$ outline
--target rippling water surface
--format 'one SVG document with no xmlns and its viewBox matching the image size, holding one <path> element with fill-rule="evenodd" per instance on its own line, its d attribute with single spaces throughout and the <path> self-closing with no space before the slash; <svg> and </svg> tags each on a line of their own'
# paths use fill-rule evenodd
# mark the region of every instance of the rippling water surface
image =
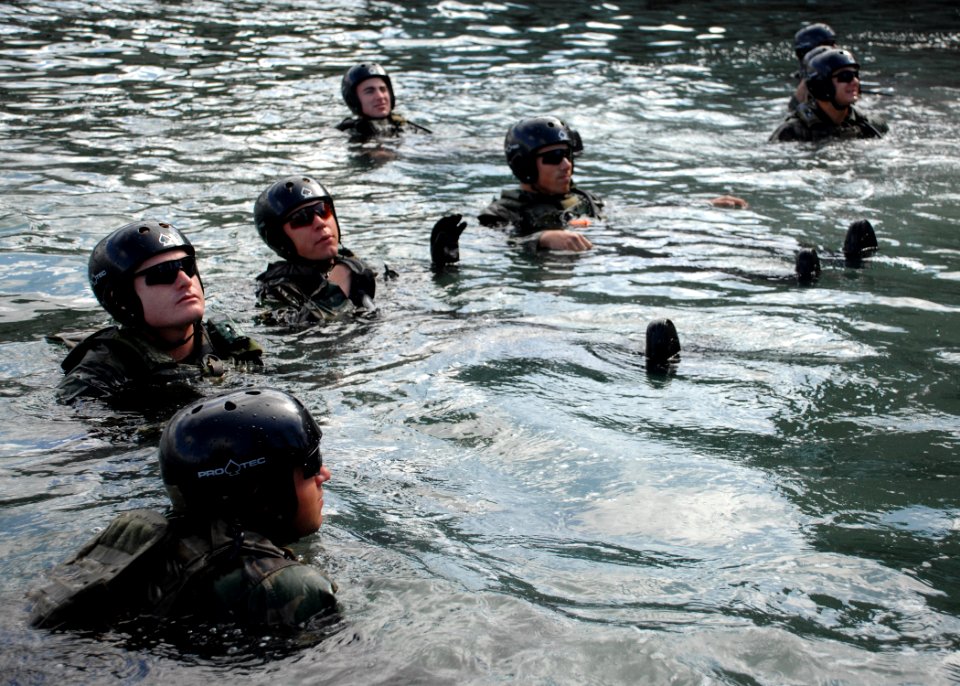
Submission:
<svg viewBox="0 0 960 686">
<path fill-rule="evenodd" d="M 274 681 L 285 683 L 948 683 L 960 680 L 959 464 L 960 144 L 960 14 L 952 2 L 877 3 L 840 11 L 818 2 L 605 3 L 383 2 L 38 2 L 0 5 L 0 482 L 0 672 L 9 683 Z M 140 217 L 166 219 L 182 228 L 200 249 L 211 314 L 231 316 L 271 352 L 265 374 L 233 377 L 224 384 L 269 384 L 291 390 L 323 418 L 325 458 L 333 470 L 325 528 L 299 549 L 339 581 L 347 627 L 321 644 L 278 655 L 250 648 L 213 655 L 111 635 L 50 634 L 26 629 L 23 592 L 121 509 L 166 503 L 151 451 L 167 411 L 114 415 L 93 406 L 61 408 L 52 401 L 64 350 L 44 338 L 57 331 L 93 329 L 107 322 L 85 283 L 88 252 L 105 232 Z M 252 280 L 271 256 L 252 228 L 252 200 L 274 178 L 298 170 L 317 175 L 334 192 L 347 246 L 401 275 L 379 286 L 377 315 L 292 333 L 256 323 Z M 539 113 L 561 114 L 581 131 L 587 148 L 576 169 L 580 185 L 606 198 L 609 217 L 587 229 L 596 249 L 583 255 L 527 257 L 473 218 L 511 179 L 502 158 L 502 134 L 516 118 Z M 866 108 L 889 118 L 889 138 L 817 146 L 765 144 L 785 109 L 794 65 L 789 42 L 800 25 L 826 19 L 863 63 Z M 339 97 L 339 76 L 357 61 L 380 61 L 395 78 L 399 111 L 435 132 L 366 146 L 350 145 L 333 126 L 347 113 Z M 429 270 L 428 227 L 449 211 L 469 217 L 459 272 L 435 277 Z M 662 316 L 676 322 L 684 349 L 682 362 L 668 374 L 648 373 L 642 355 L 646 323 Z M 847 224 L 863 216 L 875 223 L 881 251 L 861 269 L 837 259 Z M 791 277 L 795 252 L 804 245 L 820 248 L 826 266 L 817 284 L 802 287 Z M 705 200 L 725 192 L 745 197 L 748 210 L 713 209 Z"/>
</svg>

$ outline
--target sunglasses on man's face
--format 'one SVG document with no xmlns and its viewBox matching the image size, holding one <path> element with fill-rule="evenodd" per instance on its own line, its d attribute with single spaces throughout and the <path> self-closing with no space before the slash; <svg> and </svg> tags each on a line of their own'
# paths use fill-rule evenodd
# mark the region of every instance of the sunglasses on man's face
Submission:
<svg viewBox="0 0 960 686">
<path fill-rule="evenodd" d="M 317 447 L 308 455 L 304 459 L 302 466 L 303 479 L 308 479 L 314 477 L 319 473 L 323 463 L 319 443 L 318 443 Z"/>
<path fill-rule="evenodd" d="M 554 166 L 561 164 L 563 160 L 568 160 L 572 161 L 572 153 L 569 147 L 564 147 L 538 154 L 537 156 L 544 164 Z"/>
<path fill-rule="evenodd" d="M 197 273 L 195 256 L 186 256 L 181 258 L 163 262 L 154 265 L 134 274 L 134 277 L 144 276 L 146 286 L 165 285 L 173 284 L 182 270 L 188 278 L 193 278 Z"/>
<path fill-rule="evenodd" d="M 848 83 L 852 82 L 855 78 L 859 78 L 859 71 L 847 70 L 849 71 L 843 71 L 836 74 L 833 77 L 835 80 L 841 83 Z"/>
<path fill-rule="evenodd" d="M 312 225 L 314 220 L 314 216 L 320 216 L 323 221 L 329 221 L 333 214 L 333 209 L 331 204 L 323 201 L 315 204 L 300 208 L 289 214 L 286 220 L 290 225 L 291 229 L 298 229 L 308 227 Z"/>
</svg>

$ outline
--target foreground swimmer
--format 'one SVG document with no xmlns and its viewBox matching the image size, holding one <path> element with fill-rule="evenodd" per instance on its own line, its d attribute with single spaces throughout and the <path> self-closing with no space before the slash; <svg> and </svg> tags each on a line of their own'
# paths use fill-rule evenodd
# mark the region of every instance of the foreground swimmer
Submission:
<svg viewBox="0 0 960 686">
<path fill-rule="evenodd" d="M 429 133 L 428 129 L 413 123 L 394 111 L 396 99 L 391 79 L 381 65 L 365 63 L 353 66 L 342 76 L 341 93 L 344 101 L 355 116 L 346 118 L 337 125 L 338 130 L 350 132 L 353 139 L 366 139 L 385 136 L 394 136 L 408 129 Z"/>
<path fill-rule="evenodd" d="M 234 366 L 261 366 L 262 349 L 252 340 L 239 334 L 231 323 L 202 322 L 205 311 L 205 298 L 194 249 L 189 240 L 171 224 L 152 221 L 128 223 L 98 242 L 90 256 L 88 270 L 91 287 L 100 304 L 120 324 L 97 332 L 76 345 L 61 365 L 66 374 L 57 387 L 58 400 L 69 403 L 85 396 L 113 400 L 146 398 L 150 390 L 176 382 L 193 382 L 205 376 L 220 377 L 225 373 L 224 360 Z"/>
<path fill-rule="evenodd" d="M 869 115 L 857 109 L 854 105 L 860 97 L 860 66 L 849 51 L 833 48 L 829 48 L 808 59 L 808 70 L 804 78 L 810 97 L 806 102 L 799 103 L 795 111 L 789 115 L 770 137 L 770 142 L 809 141 L 819 141 L 830 138 L 879 138 L 888 132 L 888 125 L 882 118 Z"/>
<path fill-rule="evenodd" d="M 173 508 L 166 516 L 148 509 L 123 512 L 73 557 L 50 572 L 48 584 L 27 594 L 33 601 L 31 624 L 37 628 L 112 626 L 125 619 L 188 617 L 198 621 L 267 626 L 302 626 L 336 614 L 335 585 L 315 567 L 299 563 L 290 550 L 280 547 L 317 531 L 323 520 L 323 484 L 332 477 L 320 454 L 321 429 L 301 403 L 286 393 L 269 389 L 250 389 L 208 398 L 186 406 L 171 419 L 160 440 L 158 465 Z"/>
<path fill-rule="evenodd" d="M 508 165 L 520 183 L 518 189 L 506 189 L 477 217 L 484 226 L 512 226 L 513 241 L 530 250 L 559 250 L 581 252 L 593 248 L 592 242 L 582 233 L 574 229 L 590 226 L 591 219 L 602 219 L 603 201 L 593 193 L 577 188 L 573 180 L 574 160 L 584 149 L 580 134 L 560 119 L 552 116 L 542 116 L 522 120 L 510 127 L 504 139 L 504 151 Z M 716 206 L 746 207 L 746 202 L 733 196 L 723 196 L 709 201 Z"/>
</svg>

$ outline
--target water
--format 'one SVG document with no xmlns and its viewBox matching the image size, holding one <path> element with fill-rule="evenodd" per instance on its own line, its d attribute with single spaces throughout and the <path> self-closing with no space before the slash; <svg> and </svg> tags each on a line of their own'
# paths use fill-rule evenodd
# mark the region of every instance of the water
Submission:
<svg viewBox="0 0 960 686">
<path fill-rule="evenodd" d="M 948 683 L 960 680 L 958 436 L 960 159 L 960 15 L 952 3 L 872 3 L 869 10 L 783 2 L 534 4 L 454 2 L 266 3 L 40 2 L 0 6 L 0 403 L 6 420 L 0 433 L 0 673 L 8 683 L 206 683 L 210 681 L 308 683 Z M 267 372 L 225 382 L 267 384 L 293 391 L 323 419 L 325 460 L 333 467 L 325 528 L 298 549 L 339 581 L 348 627 L 321 644 L 282 654 L 227 646 L 219 656 L 167 645 L 133 645 L 118 633 L 89 637 L 26 629 L 23 592 L 121 509 L 166 503 L 151 452 L 166 411 L 113 415 L 95 407 L 61 408 L 52 401 L 64 349 L 44 340 L 51 332 L 97 328 L 107 322 L 84 281 L 88 251 L 105 232 L 138 217 L 172 220 L 198 245 L 212 314 L 232 316 L 270 351 Z M 401 276 L 379 286 L 377 316 L 291 333 L 256 324 L 252 278 L 272 256 L 252 228 L 252 201 L 272 178 L 308 170 L 333 190 L 348 247 Z M 515 119 L 538 113 L 559 113 L 581 131 L 586 147 L 576 178 L 608 201 L 608 218 L 588 230 L 597 249 L 576 257 L 522 255 L 473 218 L 511 180 L 502 159 L 502 134 Z M 857 141 L 819 147 L 766 145 L 789 95 L 790 38 L 804 22 L 827 20 L 864 64 L 867 109 L 887 116 L 893 131 L 883 142 Z M 339 98 L 339 75 L 362 59 L 381 61 L 395 77 L 399 111 L 435 131 L 376 146 L 350 146 L 332 126 L 348 113 Z M 806 245 L 836 257 L 848 223 L 864 216 L 877 228 L 881 251 L 861 270 L 827 258 L 820 282 L 804 288 L 791 279 L 794 251 Z M 429 272 L 428 227 L 449 211 L 469 216 L 459 272 L 436 277 Z M 685 351 L 670 374 L 648 374 L 642 356 L 646 323 L 661 316 L 675 321 Z M 745 197 L 749 210 L 715 210 L 705 200 L 725 192 Z"/>
</svg>

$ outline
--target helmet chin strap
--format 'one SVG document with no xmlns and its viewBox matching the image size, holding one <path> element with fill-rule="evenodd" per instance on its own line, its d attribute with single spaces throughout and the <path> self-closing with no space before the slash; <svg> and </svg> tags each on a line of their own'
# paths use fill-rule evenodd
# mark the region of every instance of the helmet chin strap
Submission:
<svg viewBox="0 0 960 686">
<path fill-rule="evenodd" d="M 164 351 L 175 350 L 193 339 L 196 333 L 199 324 L 201 320 L 198 319 L 189 326 L 190 333 L 188 335 L 176 341 L 171 342 L 160 338 L 154 335 L 151 337 L 155 339 L 157 347 Z"/>
</svg>

